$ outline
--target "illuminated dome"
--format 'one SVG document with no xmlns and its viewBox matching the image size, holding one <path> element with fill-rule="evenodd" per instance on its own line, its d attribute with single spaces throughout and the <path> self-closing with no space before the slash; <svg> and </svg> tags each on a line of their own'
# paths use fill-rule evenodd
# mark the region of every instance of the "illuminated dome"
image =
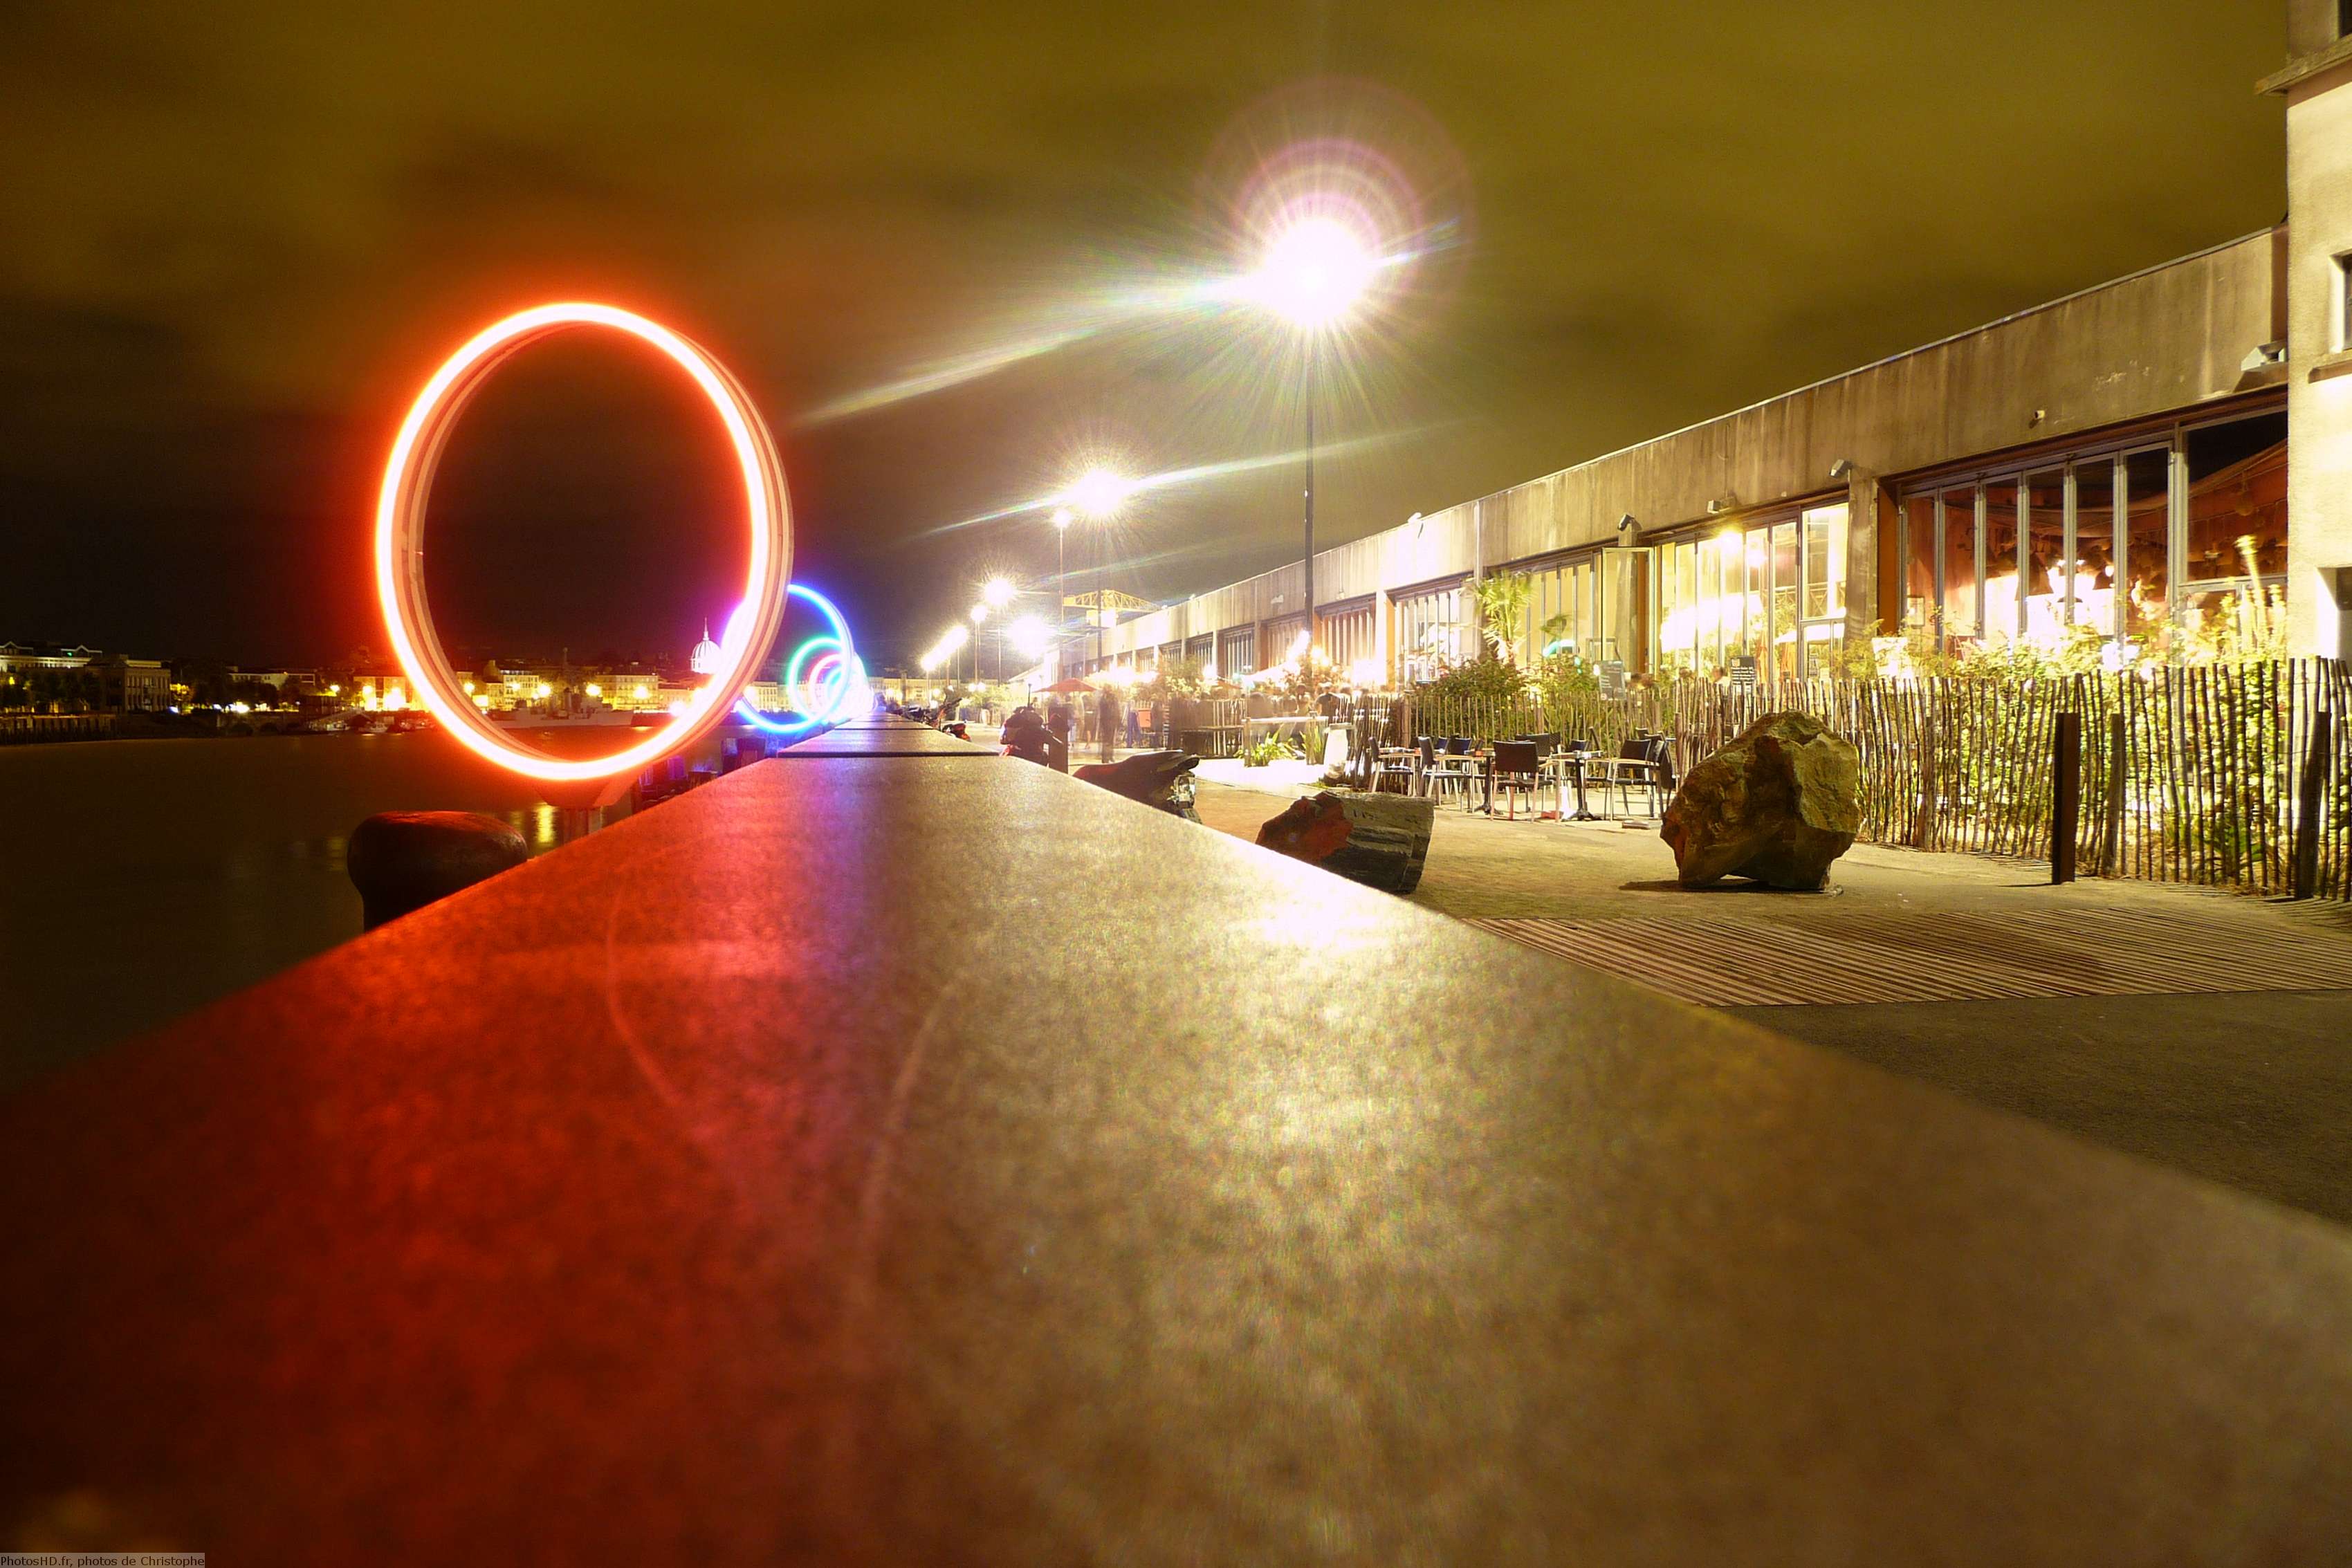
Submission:
<svg viewBox="0 0 2352 1568">
<path fill-rule="evenodd" d="M 720 669 L 723 663 L 722 649 L 709 638 L 707 620 L 702 636 L 690 653 L 689 667 L 696 674 L 709 674 Z"/>
</svg>

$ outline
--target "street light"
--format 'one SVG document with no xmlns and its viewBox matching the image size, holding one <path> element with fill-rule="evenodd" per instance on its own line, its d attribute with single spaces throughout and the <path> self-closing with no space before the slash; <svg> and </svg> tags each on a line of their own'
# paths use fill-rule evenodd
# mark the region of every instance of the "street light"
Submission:
<svg viewBox="0 0 2352 1568">
<path fill-rule="evenodd" d="M 975 630 L 971 641 L 973 654 L 973 681 L 976 686 L 980 681 L 981 641 L 976 632 L 987 618 L 990 607 L 985 601 L 972 605 L 969 614 Z"/>
<path fill-rule="evenodd" d="M 1315 628 L 1314 549 L 1316 410 L 1323 334 L 1341 321 L 1368 291 L 1383 262 L 1359 231 L 1330 215 L 1304 216 L 1276 234 L 1246 282 L 1243 295 L 1285 320 L 1305 337 L 1304 390 L 1306 436 L 1303 563 L 1305 624 L 1310 638 Z"/>
<path fill-rule="evenodd" d="M 1055 531 L 1056 553 L 1056 600 L 1053 622 L 1057 637 L 1065 622 L 1066 609 L 1066 545 L 1067 529 L 1076 517 L 1072 508 L 1066 506 L 1055 507 L 1050 519 Z M 1057 682 L 1066 674 L 1061 668 L 1061 660 L 1056 653 L 1055 675 Z"/>
<path fill-rule="evenodd" d="M 1016 590 L 1011 580 L 1002 576 L 995 576 L 987 580 L 982 589 L 983 602 L 991 609 L 999 609 L 1009 603 L 1015 597 Z"/>
<path fill-rule="evenodd" d="M 1094 580 L 1097 657 L 1108 656 L 1101 632 L 1107 631 L 1112 620 L 1104 601 L 1104 524 L 1121 508 L 1135 488 L 1134 483 L 1108 467 L 1097 466 L 1087 469 L 1064 495 L 1065 502 L 1097 523 Z M 1112 758 L 1112 741 L 1108 723 L 1100 723 L 1100 759 L 1108 763 Z"/>
<path fill-rule="evenodd" d="M 1012 622 L 1005 632 L 1005 635 L 1018 653 L 1024 658 L 1033 661 L 1041 659 L 1052 643 L 1054 634 L 1043 618 L 1035 615 L 1025 615 Z"/>
</svg>

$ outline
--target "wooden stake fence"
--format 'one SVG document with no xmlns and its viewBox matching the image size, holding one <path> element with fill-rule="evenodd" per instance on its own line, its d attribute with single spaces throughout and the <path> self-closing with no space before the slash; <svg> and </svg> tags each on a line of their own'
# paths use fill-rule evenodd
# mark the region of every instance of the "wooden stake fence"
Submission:
<svg viewBox="0 0 2352 1568">
<path fill-rule="evenodd" d="M 2339 661 L 2306 660 L 2032 679 L 1935 677 L 1913 682 L 1786 683 L 1743 692 L 1696 681 L 1635 690 L 1616 700 L 1584 692 L 1549 710 L 1536 700 L 1472 703 L 1418 692 L 1371 719 L 1391 741 L 1465 734 L 1486 741 L 1550 733 L 1612 752 L 1637 735 L 1668 735 L 1678 777 L 1770 710 L 1809 713 L 1855 745 L 1861 755 L 1861 837 L 1869 841 L 1937 850 L 2041 858 L 2052 855 L 2057 723 L 2063 712 L 2081 716 L 2077 782 L 2084 801 L 2067 838 L 2074 857 L 2104 876 L 2209 884 L 2278 897 L 2307 885 L 2313 897 L 2352 900 L 2352 729 L 2337 718 L 2352 703 L 2352 677 Z"/>
</svg>

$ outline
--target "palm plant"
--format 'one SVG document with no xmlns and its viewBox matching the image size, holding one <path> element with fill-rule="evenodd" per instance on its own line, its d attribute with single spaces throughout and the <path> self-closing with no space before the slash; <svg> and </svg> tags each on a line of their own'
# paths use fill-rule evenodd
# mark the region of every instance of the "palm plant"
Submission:
<svg viewBox="0 0 2352 1568">
<path fill-rule="evenodd" d="M 1532 579 L 1525 572 L 1505 570 L 1492 573 L 1476 581 L 1470 591 L 1480 614 L 1482 636 L 1500 660 L 1512 661 L 1517 631 L 1524 617 L 1532 590 Z"/>
</svg>

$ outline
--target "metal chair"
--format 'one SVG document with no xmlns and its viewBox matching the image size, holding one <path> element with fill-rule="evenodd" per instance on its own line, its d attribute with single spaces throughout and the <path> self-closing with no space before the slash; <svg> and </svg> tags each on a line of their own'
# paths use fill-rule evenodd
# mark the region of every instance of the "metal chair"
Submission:
<svg viewBox="0 0 2352 1568">
<path fill-rule="evenodd" d="M 1423 795 L 1435 801 L 1443 791 L 1460 786 L 1466 804 L 1471 792 L 1472 774 L 1466 764 L 1459 761 L 1449 738 L 1446 750 L 1440 753 L 1430 737 L 1422 737 L 1420 742 L 1421 747 Z"/>
<path fill-rule="evenodd" d="M 1631 738 L 1622 744 L 1616 756 L 1604 763 L 1604 790 L 1614 789 L 1622 810 L 1630 810 L 1630 790 L 1637 785 L 1647 790 L 1651 816 L 1660 815 L 1662 792 L 1671 791 L 1673 780 L 1670 743 L 1664 736 Z"/>
<path fill-rule="evenodd" d="M 1372 753 L 1373 760 L 1370 785 L 1372 791 L 1379 792 L 1389 787 L 1387 781 L 1393 779 L 1399 791 L 1410 795 L 1413 793 L 1420 771 L 1417 758 L 1381 755 L 1377 749 Z"/>
<path fill-rule="evenodd" d="M 1492 765 L 1494 790 L 1508 801 L 1510 820 L 1516 821 L 1516 797 L 1523 793 L 1530 800 L 1531 814 L 1539 814 L 1535 804 L 1535 793 L 1540 782 L 1540 753 L 1537 742 L 1530 740 L 1497 742 Z"/>
</svg>

